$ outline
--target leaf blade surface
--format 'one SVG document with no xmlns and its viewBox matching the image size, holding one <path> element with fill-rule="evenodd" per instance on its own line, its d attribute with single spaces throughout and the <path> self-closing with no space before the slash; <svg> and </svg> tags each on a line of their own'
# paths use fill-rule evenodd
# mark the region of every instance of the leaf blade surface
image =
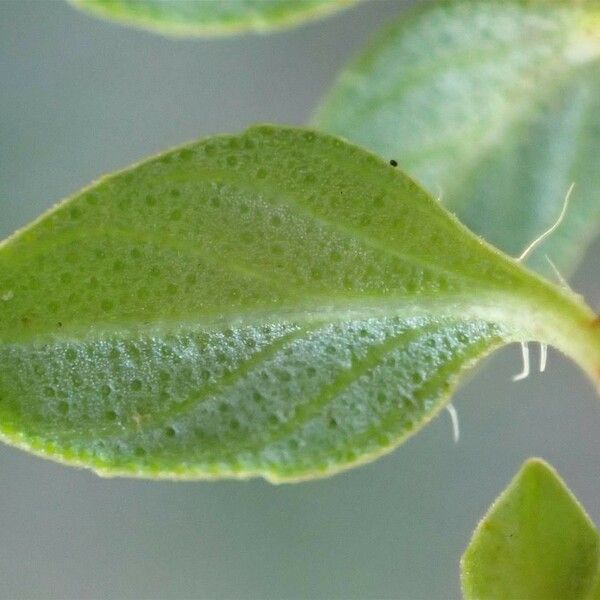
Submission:
<svg viewBox="0 0 600 600">
<path fill-rule="evenodd" d="M 0 427 L 7 442 L 66 462 L 89 466 L 102 473 L 181 478 L 261 475 L 273 480 L 292 480 L 329 474 L 387 452 L 425 424 L 442 408 L 465 368 L 500 344 L 529 338 L 558 344 L 593 376 L 600 361 L 600 342 L 586 333 L 594 315 L 570 296 L 529 273 L 468 232 L 404 174 L 370 154 L 333 137 L 299 129 L 263 125 L 239 135 L 210 138 L 164 154 L 97 183 L 64 202 L 0 246 Z"/>
</svg>

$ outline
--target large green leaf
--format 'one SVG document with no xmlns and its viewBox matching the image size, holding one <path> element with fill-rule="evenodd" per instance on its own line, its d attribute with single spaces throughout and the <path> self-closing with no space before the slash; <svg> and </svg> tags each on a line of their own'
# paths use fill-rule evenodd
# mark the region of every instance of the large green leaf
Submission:
<svg viewBox="0 0 600 600">
<path fill-rule="evenodd" d="M 583 509 L 558 475 L 548 464 L 538 459 L 530 459 L 524 465 L 516 477 L 496 501 L 477 528 L 461 562 L 463 590 L 466 600 L 521 599 L 533 600 L 584 599 L 595 597 L 594 585 L 597 578 L 600 555 L 598 532 Z"/>
<path fill-rule="evenodd" d="M 185 36 L 229 35 L 246 31 L 263 32 L 278 28 L 292 26 L 307 20 L 315 19 L 359 0 L 68 0 L 74 5 L 95 15 L 168 35 Z"/>
<path fill-rule="evenodd" d="M 402 17 L 341 75 L 315 120 L 321 128 L 353 140 L 389 159 L 394 158 L 475 231 L 513 256 L 517 254 L 557 219 L 569 184 L 576 183 L 571 206 L 561 227 L 532 258 L 531 265 L 540 270 L 548 270 L 545 253 L 566 272 L 573 268 L 587 244 L 600 228 L 600 80 L 600 1 L 453 0 L 428 4 Z"/>
<path fill-rule="evenodd" d="M 275 481 L 327 474 L 390 450 L 444 407 L 461 371 L 502 342 L 529 338 L 555 344 L 575 358 L 597 383 L 600 377 L 600 328 L 593 325 L 594 315 L 575 298 L 537 278 L 472 235 L 400 171 L 367 152 L 329 136 L 304 130 L 263 126 L 240 135 L 211 138 L 168 153 L 103 180 L 61 204 L 0 246 L 0 427 L 5 441 L 70 463 L 87 465 L 103 473 L 185 478 L 262 475 Z"/>
</svg>

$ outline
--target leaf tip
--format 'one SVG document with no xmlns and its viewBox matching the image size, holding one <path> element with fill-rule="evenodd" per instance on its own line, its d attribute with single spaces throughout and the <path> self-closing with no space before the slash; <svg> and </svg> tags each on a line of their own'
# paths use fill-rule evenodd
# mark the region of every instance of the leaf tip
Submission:
<svg viewBox="0 0 600 600">
<path fill-rule="evenodd" d="M 535 457 L 526 460 L 510 483 L 494 502 L 478 525 L 460 561 L 461 584 L 465 598 L 544 597 L 584 597 L 597 577 L 599 541 L 596 528 L 584 509 L 554 468 L 543 459 Z"/>
</svg>

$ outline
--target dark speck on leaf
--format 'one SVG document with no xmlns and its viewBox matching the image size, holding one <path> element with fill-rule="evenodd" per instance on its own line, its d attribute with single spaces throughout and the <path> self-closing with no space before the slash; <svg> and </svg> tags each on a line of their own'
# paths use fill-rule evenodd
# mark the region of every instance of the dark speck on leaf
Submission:
<svg viewBox="0 0 600 600">
<path fill-rule="evenodd" d="M 397 167 L 398 165 L 397 161 L 393 159 L 391 160 L 390 161 L 390 165 L 394 167 Z"/>
</svg>

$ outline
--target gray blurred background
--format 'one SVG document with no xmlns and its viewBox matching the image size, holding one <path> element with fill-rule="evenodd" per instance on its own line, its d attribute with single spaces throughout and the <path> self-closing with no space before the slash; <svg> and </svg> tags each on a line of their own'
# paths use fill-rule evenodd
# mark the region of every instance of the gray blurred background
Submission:
<svg viewBox="0 0 600 600">
<path fill-rule="evenodd" d="M 462 433 L 460 444 L 453 444 L 449 419 L 446 413 L 393 454 L 374 463 L 327 480 L 277 487 L 262 482 L 176 483 L 100 479 L 90 473 L 64 467 L 0 446 L 0 598 L 375 598 L 440 599 L 460 597 L 458 560 L 478 519 L 527 457 L 536 454 L 554 463 L 595 520 L 600 523 L 600 401 L 577 368 L 552 352 L 547 373 L 514 385 L 509 378 L 521 368 L 519 348 L 510 346 L 487 361 L 455 397 Z M 404 8 L 406 2 L 377 0 L 294 30 L 271 35 L 200 41 L 175 41 L 91 19 L 58 0 L 0 0 L 0 237 L 4 237 L 65 196 L 103 174 L 180 143 L 213 133 L 238 131 L 253 122 L 304 124 L 337 72 L 379 29 Z M 600 303 L 599 244 L 594 245 L 572 282 L 597 309 Z"/>
</svg>

